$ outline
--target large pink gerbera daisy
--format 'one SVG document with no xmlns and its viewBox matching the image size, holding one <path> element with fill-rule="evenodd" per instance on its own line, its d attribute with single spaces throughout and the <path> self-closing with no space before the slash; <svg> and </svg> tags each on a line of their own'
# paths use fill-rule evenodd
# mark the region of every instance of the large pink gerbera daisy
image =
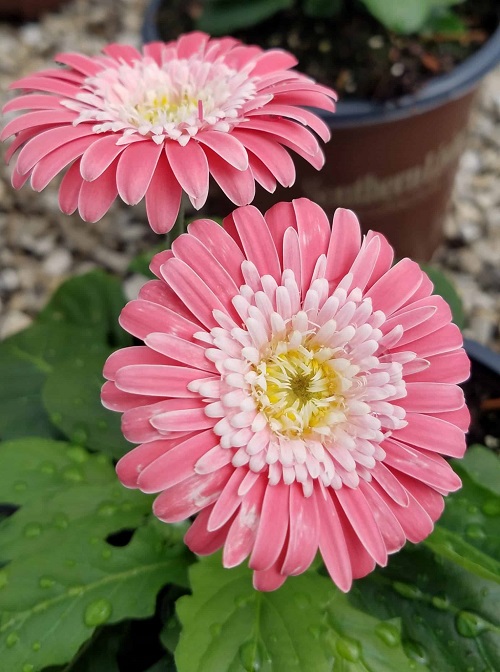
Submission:
<svg viewBox="0 0 500 672">
<path fill-rule="evenodd" d="M 7 160 L 20 148 L 11 183 L 19 189 L 30 176 L 33 189 L 42 190 L 58 173 L 70 165 L 60 185 L 60 208 L 69 215 L 77 209 L 84 221 L 97 221 L 119 195 L 127 204 L 137 204 L 145 195 L 148 218 L 153 229 L 159 233 L 170 231 L 178 214 L 183 190 L 198 210 L 207 199 L 210 173 L 233 203 L 243 206 L 253 200 L 256 181 L 272 193 L 277 182 L 288 187 L 295 181 L 295 166 L 285 147 L 293 150 L 319 170 L 325 160 L 311 127 L 325 142 L 331 137 L 325 123 L 311 112 L 297 106 L 309 106 L 334 111 L 335 92 L 290 69 L 297 60 L 288 52 L 244 45 L 233 38 L 213 39 L 196 31 L 170 43 L 150 43 L 143 48 L 143 55 L 130 46 L 114 44 L 104 48 L 104 55 L 93 58 L 73 53 L 60 54 L 55 60 L 69 67 L 47 70 L 20 79 L 10 87 L 39 92 L 20 96 L 7 103 L 3 111 L 31 110 L 7 124 L 0 138 L 16 136 L 7 154 Z"/>
<path fill-rule="evenodd" d="M 256 589 L 269 590 L 279 587 L 287 577 L 307 570 L 319 549 L 332 578 L 342 590 L 348 590 L 353 579 L 365 575 L 406 542 L 426 538 L 443 509 L 443 496 L 460 487 L 460 480 L 442 456 L 462 457 L 469 416 L 461 389 L 456 384 L 468 377 L 469 363 L 445 300 L 431 295 L 432 283 L 415 262 L 404 259 L 391 268 L 394 253 L 384 237 L 371 231 L 362 241 L 357 217 L 347 209 L 335 212 L 332 231 L 323 209 L 306 199 L 274 205 L 264 216 L 253 206 L 236 209 L 221 227 L 208 220 L 195 221 L 173 244 L 172 249 L 155 256 L 152 267 L 159 279 L 149 282 L 121 314 L 121 326 L 146 344 L 117 351 L 107 360 L 102 398 L 106 407 L 123 412 L 123 432 L 130 441 L 141 444 L 120 460 L 116 471 L 124 484 L 151 493 L 160 492 L 153 510 L 162 521 L 175 522 L 199 514 L 186 535 L 186 544 L 197 554 L 208 554 L 223 546 L 223 565 L 236 566 L 249 556 Z"/>
</svg>

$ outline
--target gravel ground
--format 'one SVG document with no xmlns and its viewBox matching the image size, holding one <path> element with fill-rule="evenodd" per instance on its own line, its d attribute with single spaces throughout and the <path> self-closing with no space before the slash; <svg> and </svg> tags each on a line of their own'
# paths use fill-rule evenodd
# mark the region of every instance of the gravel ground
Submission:
<svg viewBox="0 0 500 672">
<path fill-rule="evenodd" d="M 133 299 L 144 278 L 127 273 L 127 266 L 133 256 L 157 243 L 158 239 L 145 224 L 145 214 L 141 205 L 131 208 L 117 202 L 102 220 L 95 224 L 83 223 L 76 214 L 69 217 L 60 213 L 57 203 L 57 180 L 38 195 L 27 186 L 18 192 L 10 187 L 10 169 L 0 164 L 0 338 L 5 338 L 28 325 L 57 286 L 69 275 L 100 267 L 123 275 L 126 294 Z M 446 223 L 447 242 L 436 254 L 436 263 L 452 275 L 463 299 L 468 321 L 467 335 L 500 351 L 500 68 L 487 78 L 473 120 L 467 149 L 461 161 L 451 211 Z M 57 13 L 48 14 L 39 22 L 15 26 L 0 22 L 0 104 L 9 98 L 7 87 L 15 78 L 51 65 L 54 54 L 60 51 L 79 51 L 95 55 L 106 42 L 120 41 L 138 45 L 143 12 L 148 0 L 71 0 Z"/>
</svg>

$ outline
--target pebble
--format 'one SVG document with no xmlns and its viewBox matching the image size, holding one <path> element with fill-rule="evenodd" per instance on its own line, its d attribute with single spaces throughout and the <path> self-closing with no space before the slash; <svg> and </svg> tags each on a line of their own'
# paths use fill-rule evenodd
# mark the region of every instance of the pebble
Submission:
<svg viewBox="0 0 500 672">
<path fill-rule="evenodd" d="M 13 190 L 10 183 L 11 168 L 0 163 L 0 338 L 4 338 L 29 324 L 57 286 L 70 274 L 78 274 L 100 267 L 122 276 L 127 299 L 135 297 L 145 279 L 128 271 L 130 260 L 161 241 L 147 226 L 143 202 L 132 208 L 117 202 L 99 223 L 83 223 L 77 214 L 70 216 L 62 215 L 58 206 L 58 178 L 40 193 L 34 193 L 28 185 L 19 191 Z M 473 116 L 467 147 L 460 161 L 451 208 L 445 224 L 446 241 L 435 256 L 434 262 L 452 277 L 463 300 L 467 318 L 467 335 L 500 350 L 500 66 L 487 77 Z M 139 45 L 142 17 L 150 0 L 68 0 L 59 12 L 48 13 L 40 21 L 17 26 L 0 22 L 0 105 L 14 95 L 7 87 L 14 79 L 47 67 L 54 67 L 52 56 L 61 51 L 74 51 L 95 55 L 107 42 L 116 41 Z M 373 50 L 383 46 L 380 35 L 369 39 Z"/>
</svg>

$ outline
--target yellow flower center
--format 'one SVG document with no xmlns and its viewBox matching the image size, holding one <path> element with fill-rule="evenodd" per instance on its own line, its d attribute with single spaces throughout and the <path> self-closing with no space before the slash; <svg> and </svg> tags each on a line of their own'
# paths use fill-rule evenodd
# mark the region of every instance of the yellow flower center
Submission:
<svg viewBox="0 0 500 672">
<path fill-rule="evenodd" d="M 352 383 L 335 370 L 335 362 L 331 349 L 323 347 L 316 348 L 300 345 L 295 349 L 278 352 L 274 351 L 254 367 L 256 377 L 252 387 L 252 392 L 259 408 L 267 418 L 271 429 L 278 434 L 294 438 L 307 437 L 313 438 L 312 434 L 329 435 L 331 424 L 336 424 L 346 419 L 345 412 L 346 407 L 344 393 Z"/>
<path fill-rule="evenodd" d="M 179 95 L 168 96 L 167 93 L 149 93 L 142 102 L 135 105 L 134 109 L 138 116 L 133 119 L 128 120 L 135 125 L 140 125 L 146 122 L 154 126 L 170 122 L 175 122 L 193 113 L 198 114 L 200 110 L 199 100 L 191 96 L 184 92 Z"/>
</svg>

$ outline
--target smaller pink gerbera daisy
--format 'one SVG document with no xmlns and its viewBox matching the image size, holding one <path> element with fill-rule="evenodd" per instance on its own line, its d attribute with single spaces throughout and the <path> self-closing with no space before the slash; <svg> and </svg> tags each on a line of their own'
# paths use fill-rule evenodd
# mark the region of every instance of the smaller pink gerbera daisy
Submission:
<svg viewBox="0 0 500 672">
<path fill-rule="evenodd" d="M 348 210 L 336 210 L 332 231 L 324 211 L 308 199 L 275 204 L 263 217 L 253 205 L 235 210 L 222 227 L 208 220 L 195 221 L 168 251 L 156 255 L 151 267 L 160 279 L 146 283 L 137 301 L 130 302 L 121 313 L 121 326 L 146 344 L 117 351 L 107 360 L 102 400 L 108 408 L 124 412 L 122 427 L 127 440 L 141 444 L 120 460 L 117 472 L 124 485 L 159 494 L 153 510 L 160 519 L 171 523 L 199 514 L 186 535 L 186 543 L 195 553 L 208 554 L 223 546 L 223 565 L 236 566 L 248 557 L 257 589 L 277 589 L 289 575 L 304 573 L 319 550 L 336 585 L 348 591 L 353 578 L 364 576 L 409 540 L 418 543 L 430 533 L 443 508 L 443 496 L 460 487 L 460 480 L 443 456 L 463 456 L 469 415 L 459 383 L 468 377 L 469 365 L 459 329 L 452 323 L 450 309 L 441 297 L 431 295 L 433 285 L 417 264 L 405 258 L 392 267 L 393 251 L 383 236 L 371 232 L 362 240 L 356 216 Z"/>
<path fill-rule="evenodd" d="M 234 203 L 241 206 L 253 201 L 256 181 L 271 193 L 278 183 L 290 187 L 295 181 L 295 166 L 286 148 L 292 149 L 319 170 L 325 160 L 311 127 L 325 142 L 331 136 L 325 123 L 311 112 L 298 106 L 309 106 L 334 111 L 335 93 L 292 69 L 297 60 L 288 52 L 244 45 L 233 38 L 212 39 L 196 31 L 170 43 L 152 43 L 144 46 L 142 54 L 130 46 L 112 44 L 104 49 L 104 55 L 92 58 L 73 53 L 60 54 L 55 59 L 68 67 L 46 70 L 20 79 L 11 86 L 29 92 L 8 102 L 3 111 L 30 110 L 7 124 L 0 138 L 16 137 L 7 153 L 7 160 L 20 148 L 11 183 L 19 189 L 29 177 L 34 190 L 42 190 L 57 174 L 69 166 L 59 190 L 60 208 L 69 215 L 77 209 L 85 221 L 97 221 L 119 195 L 127 204 L 136 204 L 145 196 L 149 224 L 158 233 L 170 231 L 177 217 L 183 190 L 197 210 L 207 199 L 210 174 Z"/>
</svg>

